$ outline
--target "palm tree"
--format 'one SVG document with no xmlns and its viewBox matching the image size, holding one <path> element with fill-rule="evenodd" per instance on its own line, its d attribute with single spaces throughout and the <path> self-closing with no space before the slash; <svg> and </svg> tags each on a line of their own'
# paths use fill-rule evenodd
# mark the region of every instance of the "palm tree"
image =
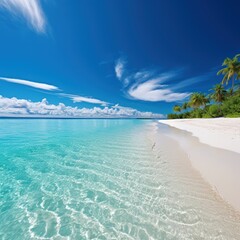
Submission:
<svg viewBox="0 0 240 240">
<path fill-rule="evenodd" d="M 210 89 L 214 91 L 212 95 L 211 93 L 211 98 L 216 102 L 221 103 L 223 102 L 226 96 L 227 92 L 221 84 L 216 84 L 213 89 Z"/>
<path fill-rule="evenodd" d="M 200 106 L 204 106 L 204 108 L 209 101 L 208 99 L 204 94 L 200 93 L 194 93 L 192 94 L 191 94 L 190 98 L 189 105 L 196 109 L 197 108 L 202 107 Z"/>
<path fill-rule="evenodd" d="M 232 88 L 227 91 L 227 96 L 230 97 L 232 96 L 234 92 Z"/>
<path fill-rule="evenodd" d="M 175 105 L 173 108 L 173 111 L 176 112 L 181 112 L 181 107 L 179 105 Z"/>
<path fill-rule="evenodd" d="M 181 109 L 184 110 L 186 110 L 189 106 L 190 105 L 186 102 L 185 101 L 182 105 Z"/>
<path fill-rule="evenodd" d="M 226 58 L 223 63 L 222 66 L 226 66 L 219 71 L 218 71 L 217 75 L 221 74 L 225 76 L 223 77 L 222 81 L 222 85 L 223 84 L 226 82 L 227 85 L 230 79 L 232 79 L 232 91 L 234 88 L 234 83 L 236 79 L 240 79 L 240 63 L 238 59 L 240 56 L 240 54 L 237 54 L 234 58 L 230 59 L 231 58 Z"/>
</svg>

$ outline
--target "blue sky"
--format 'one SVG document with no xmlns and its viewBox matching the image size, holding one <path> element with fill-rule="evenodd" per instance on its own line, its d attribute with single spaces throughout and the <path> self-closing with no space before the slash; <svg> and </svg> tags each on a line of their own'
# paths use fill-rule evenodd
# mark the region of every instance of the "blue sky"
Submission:
<svg viewBox="0 0 240 240">
<path fill-rule="evenodd" d="M 35 115 L 40 116 L 109 117 L 135 117 L 160 117 L 170 112 L 173 105 L 183 103 L 193 91 L 201 91 L 208 93 L 212 85 L 220 81 L 216 73 L 225 57 L 231 57 L 240 52 L 239 8 L 240 2 L 236 0 L 221 1 L 195 0 L 152 0 L 148 1 L 132 0 L 128 1 L 116 0 L 69 0 L 1 0 L 0 5 L 0 96 L 0 116 L 18 116 Z"/>
</svg>

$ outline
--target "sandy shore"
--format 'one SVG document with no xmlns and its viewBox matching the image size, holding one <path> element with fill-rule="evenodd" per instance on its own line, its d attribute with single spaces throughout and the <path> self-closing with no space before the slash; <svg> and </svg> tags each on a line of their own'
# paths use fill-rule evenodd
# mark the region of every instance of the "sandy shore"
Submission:
<svg viewBox="0 0 240 240">
<path fill-rule="evenodd" d="M 161 128 L 162 132 L 174 139 L 182 148 L 187 154 L 192 165 L 212 187 L 223 199 L 240 212 L 240 186 L 239 182 L 240 162 L 240 118 L 230 119 L 221 118 L 217 119 L 195 119 L 173 120 L 160 120 L 159 122 L 164 124 Z"/>
<path fill-rule="evenodd" d="M 216 119 L 188 119 L 166 120 L 159 120 L 159 122 L 163 123 L 176 128 L 190 132 L 200 140 L 200 142 L 205 143 L 211 146 L 220 148 L 240 153 L 240 118 L 218 118 Z"/>
</svg>

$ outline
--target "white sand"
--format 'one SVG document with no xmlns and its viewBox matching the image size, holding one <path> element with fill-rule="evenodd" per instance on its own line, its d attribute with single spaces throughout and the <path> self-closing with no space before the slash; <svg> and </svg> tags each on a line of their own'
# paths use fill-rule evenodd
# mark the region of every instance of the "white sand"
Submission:
<svg viewBox="0 0 240 240">
<path fill-rule="evenodd" d="M 164 131 L 162 127 L 162 132 L 173 138 L 182 148 L 187 154 L 192 165 L 222 198 L 240 212 L 240 135 L 240 118 L 231 119 L 220 118 L 216 119 L 195 119 L 173 120 L 161 120 L 158 122 L 172 126 Z"/>
<path fill-rule="evenodd" d="M 190 132 L 200 140 L 200 142 L 205 143 L 211 146 L 220 148 L 240 153 L 240 118 L 218 118 L 216 119 L 188 119 L 166 120 L 159 120 L 159 122 L 163 123 L 176 128 Z"/>
</svg>

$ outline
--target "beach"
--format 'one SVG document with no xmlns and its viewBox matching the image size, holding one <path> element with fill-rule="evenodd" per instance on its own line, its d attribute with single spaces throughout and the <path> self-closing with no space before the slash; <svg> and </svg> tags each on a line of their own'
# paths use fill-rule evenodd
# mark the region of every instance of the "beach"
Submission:
<svg viewBox="0 0 240 240">
<path fill-rule="evenodd" d="M 239 181 L 240 159 L 240 118 L 218 118 L 216 119 L 189 119 L 167 120 L 159 120 L 160 123 L 170 127 L 166 130 L 166 134 L 176 141 L 187 154 L 192 165 L 224 200 L 240 212 L 240 188 L 238 183 Z"/>
<path fill-rule="evenodd" d="M 188 119 L 166 120 L 160 120 L 159 122 L 163 123 L 176 128 L 190 132 L 194 136 L 198 138 L 200 142 L 205 143 L 211 146 L 232 151 L 240 153 L 240 118 L 218 118 L 214 119 Z"/>
</svg>

